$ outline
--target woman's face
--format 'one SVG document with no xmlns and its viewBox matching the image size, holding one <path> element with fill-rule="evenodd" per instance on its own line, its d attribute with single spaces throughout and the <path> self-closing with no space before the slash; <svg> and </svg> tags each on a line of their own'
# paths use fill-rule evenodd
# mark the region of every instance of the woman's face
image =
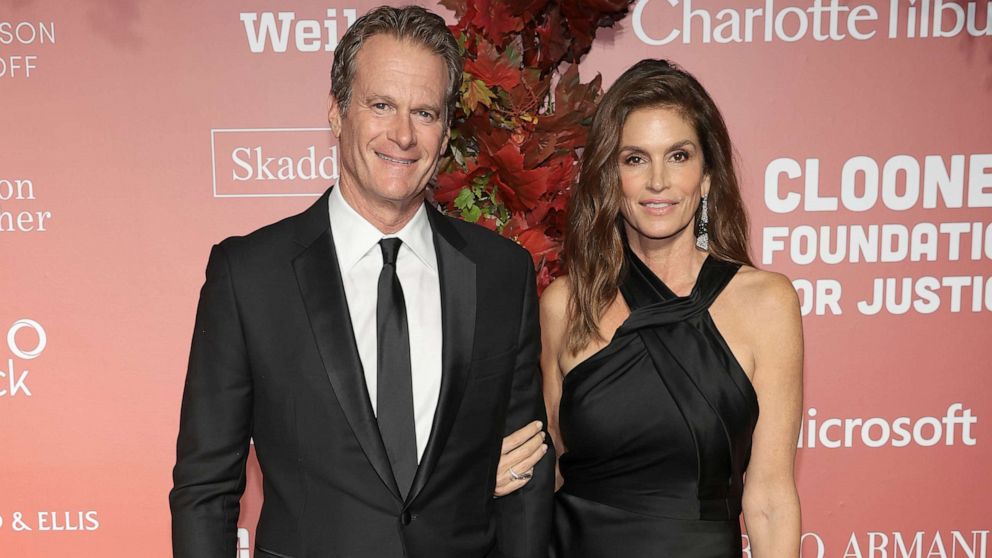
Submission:
<svg viewBox="0 0 992 558">
<path fill-rule="evenodd" d="M 635 233 L 651 239 L 674 239 L 687 236 L 691 241 L 694 237 L 694 219 L 701 197 L 709 191 L 709 177 L 705 175 L 702 148 L 696 132 L 678 111 L 668 108 L 640 108 L 629 114 L 623 126 L 617 163 L 623 196 L 621 211 L 626 222 L 628 235 Z"/>
</svg>

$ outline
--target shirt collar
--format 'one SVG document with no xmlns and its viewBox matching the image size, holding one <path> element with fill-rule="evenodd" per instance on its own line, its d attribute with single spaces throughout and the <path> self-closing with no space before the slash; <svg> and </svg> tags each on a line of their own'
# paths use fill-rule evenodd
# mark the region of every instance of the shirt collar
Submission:
<svg viewBox="0 0 992 558">
<path fill-rule="evenodd" d="M 399 231 L 394 234 L 384 234 L 352 208 L 342 196 L 339 186 L 335 186 L 329 195 L 328 206 L 332 233 L 335 239 L 335 249 L 342 272 L 348 271 L 374 248 L 382 238 L 399 237 L 405 246 L 411 250 L 418 259 L 432 271 L 437 272 L 437 261 L 432 232 L 426 211 L 426 207 L 422 204 L 411 220 Z M 346 243 L 341 241 L 347 237 Z"/>
</svg>

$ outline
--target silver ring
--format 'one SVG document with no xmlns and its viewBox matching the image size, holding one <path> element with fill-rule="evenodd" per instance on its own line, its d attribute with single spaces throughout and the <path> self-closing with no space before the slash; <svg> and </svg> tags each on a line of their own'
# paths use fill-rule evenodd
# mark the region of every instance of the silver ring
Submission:
<svg viewBox="0 0 992 558">
<path fill-rule="evenodd" d="M 509 472 L 511 479 L 516 481 L 529 479 L 533 477 L 533 472 L 529 471 L 522 473 L 518 473 L 514 471 L 511 466 L 511 468 L 509 468 Z"/>
</svg>

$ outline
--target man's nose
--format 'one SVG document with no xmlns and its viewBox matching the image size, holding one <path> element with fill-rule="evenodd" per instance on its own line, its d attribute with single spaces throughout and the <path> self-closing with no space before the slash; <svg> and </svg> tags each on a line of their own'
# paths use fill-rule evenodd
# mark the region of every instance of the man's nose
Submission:
<svg viewBox="0 0 992 558">
<path fill-rule="evenodd" d="M 393 124 L 390 131 L 389 138 L 402 149 L 406 150 L 416 145 L 416 135 L 413 124 L 411 115 L 398 115 Z"/>
</svg>

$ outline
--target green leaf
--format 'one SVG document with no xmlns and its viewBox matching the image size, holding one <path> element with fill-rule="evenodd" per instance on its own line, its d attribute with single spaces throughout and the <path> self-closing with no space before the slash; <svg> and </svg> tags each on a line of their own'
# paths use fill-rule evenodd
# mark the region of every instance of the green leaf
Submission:
<svg viewBox="0 0 992 558">
<path fill-rule="evenodd" d="M 471 185 L 472 192 L 477 199 L 484 199 L 486 190 L 485 189 L 489 182 L 490 173 L 485 173 L 485 174 L 478 176 L 472 180 Z"/>
<path fill-rule="evenodd" d="M 466 54 L 468 38 L 464 33 L 460 32 L 455 36 L 459 49 L 461 55 L 464 56 Z"/>
<path fill-rule="evenodd" d="M 481 104 L 487 107 L 491 107 L 495 95 L 492 90 L 488 88 L 483 80 L 473 79 L 467 79 L 463 85 L 462 97 L 461 99 L 462 105 L 466 113 L 469 114 L 474 111 L 477 106 Z"/>
<path fill-rule="evenodd" d="M 477 206 L 474 205 L 469 208 L 462 210 L 461 215 L 463 219 L 469 222 L 474 223 L 478 221 L 482 214 L 482 210 Z"/>
<path fill-rule="evenodd" d="M 469 208 L 474 206 L 475 200 L 476 198 L 472 191 L 468 188 L 462 188 L 454 200 L 455 207 L 464 211 Z"/>
</svg>

